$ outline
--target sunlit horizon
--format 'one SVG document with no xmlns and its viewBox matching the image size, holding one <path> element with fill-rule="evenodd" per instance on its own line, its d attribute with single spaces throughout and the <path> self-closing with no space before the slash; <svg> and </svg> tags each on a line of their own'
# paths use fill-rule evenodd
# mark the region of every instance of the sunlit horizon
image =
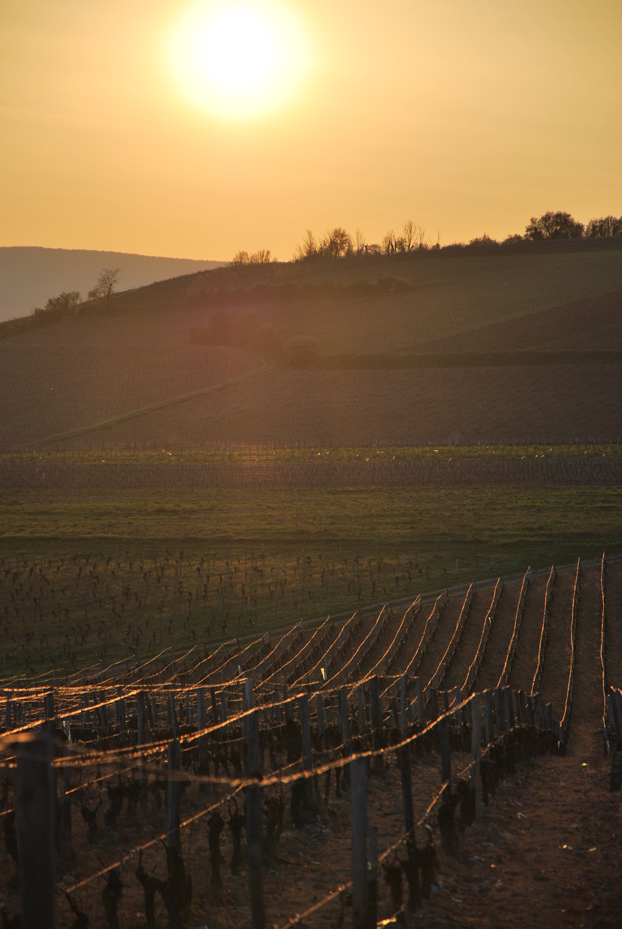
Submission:
<svg viewBox="0 0 622 929">
<path fill-rule="evenodd" d="M 456 0 L 390 0 L 381 8 L 373 1 L 248 0 L 213 4 L 161 0 L 133 7 L 116 0 L 102 6 L 71 0 L 7 0 L 0 12 L 0 104 L 3 160 L 0 244 L 111 250 L 147 255 L 226 260 L 240 250 L 268 249 L 281 260 L 289 260 L 308 228 L 320 234 L 339 225 L 353 234 L 358 226 L 372 243 L 411 218 L 431 242 L 466 242 L 485 233 L 498 240 L 523 231 L 530 217 L 564 209 L 585 224 L 592 217 L 622 214 L 621 146 L 619 48 L 622 43 L 622 8 L 609 0 L 597 0 L 588 8 L 575 1 L 527 0 L 518 6 L 478 0 L 466 6 Z M 171 48 L 194 17 L 211 8 L 226 14 L 219 33 L 196 32 L 174 71 Z M 272 29 L 279 10 L 298 38 L 284 43 L 287 30 Z M 212 42 L 209 63 L 191 53 Z"/>
</svg>

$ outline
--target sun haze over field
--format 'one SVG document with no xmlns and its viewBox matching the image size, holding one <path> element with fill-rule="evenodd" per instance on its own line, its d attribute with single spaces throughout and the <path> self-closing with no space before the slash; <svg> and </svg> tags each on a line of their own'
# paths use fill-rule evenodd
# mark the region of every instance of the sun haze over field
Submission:
<svg viewBox="0 0 622 929">
<path fill-rule="evenodd" d="M 361 228 L 371 244 L 410 216 L 434 243 L 439 233 L 442 244 L 488 234 L 497 238 L 523 231 L 529 216 L 566 209 L 580 220 L 622 212 L 619 49 L 622 44 L 622 7 L 617 0 L 525 0 L 503 3 L 493 0 L 339 0 L 153 0 L 148 4 L 110 0 L 105 5 L 72 0 L 4 0 L 0 9 L 0 150 L 2 154 L 0 244 L 113 250 L 193 258 L 229 258 L 239 250 L 268 249 L 281 259 L 289 259 L 307 229 Z"/>
</svg>

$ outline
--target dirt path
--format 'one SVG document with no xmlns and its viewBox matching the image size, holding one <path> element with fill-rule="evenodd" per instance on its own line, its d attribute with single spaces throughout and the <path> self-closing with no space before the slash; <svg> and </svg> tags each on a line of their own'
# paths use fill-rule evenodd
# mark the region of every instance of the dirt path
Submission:
<svg viewBox="0 0 622 929">
<path fill-rule="evenodd" d="M 438 623 L 437 629 L 426 655 L 423 660 L 419 672 L 424 688 L 428 684 L 447 648 L 456 626 L 464 600 L 464 593 L 450 598 L 445 607 Z"/>
<path fill-rule="evenodd" d="M 358 679 L 359 678 L 369 673 L 376 664 L 385 654 L 395 635 L 404 615 L 405 609 L 400 607 L 399 609 L 394 610 L 391 618 L 378 638 L 374 647 L 370 653 L 369 657 L 357 665 L 354 671 Z"/>
<path fill-rule="evenodd" d="M 559 721 L 563 715 L 568 679 L 570 656 L 570 629 L 574 576 L 574 571 L 568 570 L 559 573 L 553 591 L 551 602 L 543 671 L 540 686 L 540 691 L 546 704 L 553 703 L 553 715 Z"/>
<path fill-rule="evenodd" d="M 500 596 L 496 614 L 492 625 L 486 649 L 474 685 L 474 690 L 480 690 L 496 687 L 504 665 L 505 659 L 512 634 L 517 604 L 521 585 L 521 581 L 514 581 L 505 585 Z"/>
<path fill-rule="evenodd" d="M 470 666 L 476 654 L 481 636 L 484 620 L 492 601 L 494 586 L 487 588 L 481 588 L 476 591 L 475 598 L 464 626 L 458 648 L 445 679 L 444 688 L 450 689 L 458 686 L 462 687 Z"/>
<path fill-rule="evenodd" d="M 434 600 L 423 604 L 416 618 L 405 645 L 400 654 L 390 668 L 390 674 L 399 675 L 403 674 L 408 666 L 420 641 L 426 623 L 430 615 L 434 605 Z"/>
<path fill-rule="evenodd" d="M 599 730 L 603 714 L 603 703 L 600 656 L 601 609 L 600 565 L 591 565 L 581 569 L 580 588 L 575 645 L 575 674 L 573 694 L 571 725 L 568 744 L 568 754 L 579 757 L 583 761 L 595 761 L 603 750 L 603 736 Z"/>
<path fill-rule="evenodd" d="M 544 597 L 548 575 L 533 577 L 528 589 L 525 599 L 523 618 L 518 636 L 517 647 L 510 676 L 510 687 L 530 693 L 533 679 L 536 668 L 544 605 Z"/>
</svg>

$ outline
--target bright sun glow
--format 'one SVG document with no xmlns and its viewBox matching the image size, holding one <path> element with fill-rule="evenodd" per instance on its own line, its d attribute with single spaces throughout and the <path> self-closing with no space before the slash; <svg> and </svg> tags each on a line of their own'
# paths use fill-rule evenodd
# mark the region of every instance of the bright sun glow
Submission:
<svg viewBox="0 0 622 929">
<path fill-rule="evenodd" d="M 204 0 L 190 9 L 174 33 L 171 52 L 174 72 L 184 91 L 195 103 L 221 115 L 233 118 L 248 117 L 273 108 L 287 99 L 295 90 L 307 65 L 307 49 L 301 29 L 289 11 L 275 0 L 246 0 L 242 2 L 227 2 L 223 0 Z"/>
</svg>

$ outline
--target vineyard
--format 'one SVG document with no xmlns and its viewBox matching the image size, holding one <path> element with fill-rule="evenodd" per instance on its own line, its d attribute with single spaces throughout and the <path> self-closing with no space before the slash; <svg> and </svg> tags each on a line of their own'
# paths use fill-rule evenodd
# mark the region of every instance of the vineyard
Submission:
<svg viewBox="0 0 622 929">
<path fill-rule="evenodd" d="M 209 652 L 200 642 L 181 654 L 167 648 L 144 661 L 131 654 L 115 662 L 19 676 L 5 670 L 0 708 L 3 727 L 2 823 L 4 842 L 0 886 L 5 924 L 23 927 L 188 927 L 372 927 L 380 921 L 394 926 L 615 926 L 619 856 L 622 693 L 622 561 L 605 558 L 445 590 L 432 597 L 415 596 L 402 609 L 387 603 L 370 616 L 356 611 L 344 621 L 300 622 L 283 633 L 224 641 Z"/>
</svg>

